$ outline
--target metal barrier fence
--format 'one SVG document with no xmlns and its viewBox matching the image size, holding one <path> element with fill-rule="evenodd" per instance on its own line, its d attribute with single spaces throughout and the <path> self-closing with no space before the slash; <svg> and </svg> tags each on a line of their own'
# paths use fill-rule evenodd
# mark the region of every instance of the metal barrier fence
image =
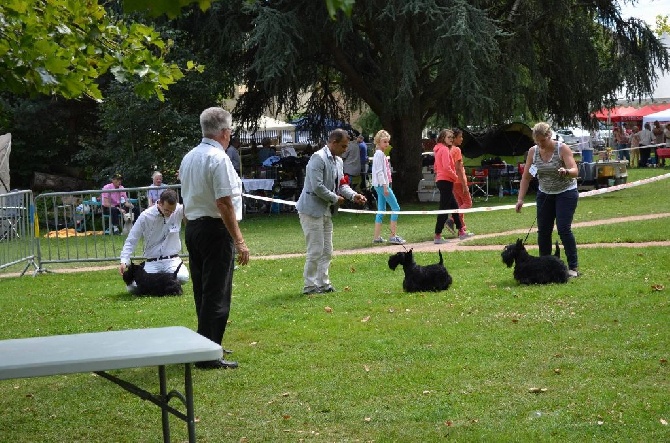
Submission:
<svg viewBox="0 0 670 443">
<path fill-rule="evenodd" d="M 0 196 L 0 270 L 18 267 L 25 263 L 21 276 L 25 273 L 31 265 L 38 269 L 35 260 L 34 207 L 32 190 L 11 192 Z"/>
<path fill-rule="evenodd" d="M 133 221 L 120 216 L 118 225 L 113 225 L 109 209 L 102 206 L 102 194 L 125 192 L 130 204 L 134 207 L 136 216 L 148 207 L 147 192 L 152 187 L 138 187 L 107 190 L 87 190 L 83 191 L 43 193 L 35 197 L 35 212 L 39 220 L 39 232 L 35 232 L 37 237 L 36 272 L 48 272 L 44 265 L 59 263 L 117 261 Z M 140 239 L 131 258 L 135 260 L 141 260 L 144 247 L 143 239 Z M 181 185 L 165 185 L 160 188 L 174 188 L 179 195 Z M 185 249 L 182 229 L 182 248 L 180 255 L 187 256 Z"/>
</svg>

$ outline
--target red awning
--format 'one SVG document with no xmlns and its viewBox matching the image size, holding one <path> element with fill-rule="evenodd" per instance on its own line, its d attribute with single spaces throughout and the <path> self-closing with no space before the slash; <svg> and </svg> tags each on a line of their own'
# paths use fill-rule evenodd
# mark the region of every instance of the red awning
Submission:
<svg viewBox="0 0 670 443">
<path fill-rule="evenodd" d="M 663 104 L 651 104 L 638 107 L 628 106 L 622 106 L 609 109 L 602 109 L 594 114 L 597 119 L 603 121 L 617 122 L 630 121 L 641 121 L 646 115 L 662 111 L 670 108 L 670 103 L 665 103 Z"/>
</svg>

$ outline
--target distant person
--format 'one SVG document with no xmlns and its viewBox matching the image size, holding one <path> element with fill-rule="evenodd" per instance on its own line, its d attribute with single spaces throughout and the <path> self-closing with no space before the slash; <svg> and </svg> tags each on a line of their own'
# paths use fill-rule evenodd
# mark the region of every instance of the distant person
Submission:
<svg viewBox="0 0 670 443">
<path fill-rule="evenodd" d="M 150 207 L 154 205 L 158 200 L 164 188 L 161 187 L 163 181 L 163 177 L 161 171 L 154 171 L 152 174 L 152 183 L 149 190 L 147 191 L 148 205 Z"/>
<path fill-rule="evenodd" d="M 463 141 L 463 132 L 459 129 L 453 129 L 454 136 L 453 140 L 453 144 L 450 150 L 450 153 L 454 162 L 455 170 L 457 179 L 454 183 L 453 188 L 453 193 L 459 209 L 468 209 L 472 207 L 472 200 L 467 180 L 467 177 L 464 166 L 462 153 L 460 147 Z M 459 213 L 452 216 L 452 217 L 457 215 L 460 219 L 462 228 L 466 234 L 471 234 L 466 225 L 463 213 Z M 453 234 L 457 234 L 454 228 L 455 224 L 453 218 L 447 218 L 446 226 Z"/>
<path fill-rule="evenodd" d="M 618 151 L 618 160 L 626 160 L 630 161 L 630 137 L 623 128 L 616 126 L 613 129 L 613 135 L 617 151 Z"/>
<path fill-rule="evenodd" d="M 179 267 L 182 262 L 179 256 L 181 249 L 181 226 L 184 220 L 183 205 L 179 204 L 177 192 L 173 189 L 164 189 L 161 193 L 155 204 L 144 210 L 137 219 L 124 243 L 120 256 L 120 264 L 119 271 L 121 276 L 131 262 L 131 256 L 141 238 L 144 246 L 143 255 L 146 259 L 143 269 L 148 273 L 157 273 L 162 272 L 173 273 L 178 267 L 177 278 L 182 285 L 189 280 L 189 273 L 187 267 L 183 265 Z M 128 286 L 128 291 L 134 293 L 137 288 L 135 284 Z"/>
<path fill-rule="evenodd" d="M 391 168 L 387 157 L 384 152 L 390 142 L 391 135 L 386 130 L 379 130 L 374 138 L 375 148 L 372 165 L 372 174 L 371 178 L 373 186 L 377 195 L 377 208 L 378 212 L 375 217 L 375 221 L 373 243 L 384 243 L 385 241 L 381 236 L 383 216 L 382 211 L 386 211 L 388 205 L 393 213 L 390 217 L 390 232 L 389 243 L 399 245 L 404 244 L 406 241 L 401 237 L 397 235 L 397 222 L 399 215 L 400 207 L 391 186 L 392 182 Z"/>
<path fill-rule="evenodd" d="M 344 177 L 342 162 L 340 156 L 347 148 L 349 140 L 347 132 L 342 129 L 335 129 L 329 135 L 327 145 L 313 154 L 307 164 L 304 185 L 296 206 L 303 232 L 305 236 L 307 250 L 303 274 L 304 284 L 302 293 L 307 295 L 334 292 L 329 276 L 329 269 L 333 252 L 333 226 L 332 217 L 336 212 L 338 207 L 347 199 L 359 204 L 365 204 L 366 200 L 364 196 L 355 192 L 347 183 L 342 181 Z"/>
<path fill-rule="evenodd" d="M 368 148 L 363 136 L 359 135 L 357 139 L 360 155 L 360 162 L 361 168 L 360 172 L 361 178 L 361 184 L 359 189 L 363 190 L 367 188 L 367 176 L 369 159 L 368 156 Z"/>
<path fill-rule="evenodd" d="M 433 149 L 434 155 L 434 167 L 436 186 L 440 193 L 439 210 L 459 209 L 453 193 L 454 184 L 457 179 L 455 167 L 453 159 L 450 153 L 453 143 L 453 132 L 448 129 L 442 129 L 438 135 L 436 144 Z M 440 213 L 437 217 L 434 233 L 434 244 L 441 244 L 446 241 L 442 236 L 443 230 L 451 214 L 445 213 Z M 454 217 L 453 221 L 458 231 L 458 235 L 460 239 L 464 239 L 472 235 L 464 230 L 460 217 Z"/>
<path fill-rule="evenodd" d="M 241 164 L 240 151 L 239 153 L 240 147 L 240 141 L 238 137 L 232 137 L 230 143 L 230 144 L 226 150 L 226 153 L 230 159 L 234 169 L 241 178 Z"/>
<path fill-rule="evenodd" d="M 664 143 L 664 130 L 659 121 L 654 121 L 654 126 L 652 130 L 653 138 L 653 144 L 658 145 Z M 656 153 L 657 147 L 652 148 L 656 161 L 656 165 L 660 167 L 660 162 L 657 154 Z"/>
<path fill-rule="evenodd" d="M 109 230 L 109 234 L 120 234 L 119 225 L 121 215 L 125 215 L 128 211 L 132 211 L 135 220 L 139 217 L 140 213 L 139 206 L 134 205 L 130 202 L 127 194 L 124 190 L 123 192 L 103 192 L 101 195 L 101 204 L 103 214 L 110 215 L 111 223 Z M 119 173 L 115 173 L 112 178 L 110 183 L 104 186 L 101 190 L 106 191 L 121 189 L 125 189 L 122 184 L 123 176 Z"/>
<path fill-rule="evenodd" d="M 532 130 L 534 140 L 536 145 L 530 148 L 521 180 L 516 208 L 516 212 L 520 212 L 532 177 L 537 177 L 539 188 L 536 195 L 536 220 L 537 218 L 539 256 L 552 255 L 552 235 L 555 224 L 564 249 L 568 264 L 570 277 L 579 277 L 577 246 L 571 227 L 579 198 L 577 187 L 578 168 L 574 159 L 572 151 L 567 144 L 552 140 L 550 126 L 543 121 L 535 125 Z"/>
<path fill-rule="evenodd" d="M 631 168 L 640 167 L 640 135 L 638 126 L 633 126 L 629 139 L 630 143 L 630 162 L 629 164 Z"/>
<path fill-rule="evenodd" d="M 648 122 L 644 124 L 644 129 L 639 132 L 640 146 L 640 158 L 639 167 L 647 167 L 648 165 L 651 153 L 651 147 L 647 147 L 653 143 L 653 134 L 651 130 L 651 126 Z"/>
<path fill-rule="evenodd" d="M 670 123 L 665 124 L 664 135 L 664 140 L 665 146 L 666 148 L 670 148 Z M 662 163 L 663 166 L 665 166 L 665 158 L 661 159 Z"/>
<path fill-rule="evenodd" d="M 343 161 L 343 170 L 344 174 L 348 177 L 349 184 L 353 187 L 353 178 L 359 176 L 361 168 L 360 161 L 360 153 L 359 149 L 358 144 L 355 140 L 350 140 L 346 150 L 341 157 Z"/>
<path fill-rule="evenodd" d="M 257 157 L 259 166 L 263 164 L 269 157 L 276 155 L 276 151 L 271 145 L 270 139 L 266 137 L 262 139 L 261 144 L 262 146 L 259 148 Z"/>
</svg>

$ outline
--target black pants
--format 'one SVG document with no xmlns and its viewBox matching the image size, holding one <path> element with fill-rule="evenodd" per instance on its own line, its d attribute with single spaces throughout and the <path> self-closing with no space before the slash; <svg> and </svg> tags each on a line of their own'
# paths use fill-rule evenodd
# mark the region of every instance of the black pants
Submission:
<svg viewBox="0 0 670 443">
<path fill-rule="evenodd" d="M 646 147 L 640 146 L 639 150 L 640 154 L 639 166 L 642 167 L 646 167 L 650 158 L 651 153 L 651 149 L 650 147 Z"/>
<path fill-rule="evenodd" d="M 440 193 L 439 210 L 452 209 L 458 209 L 458 204 L 453 194 L 453 182 L 440 180 L 435 183 Z M 451 214 L 445 213 L 438 215 L 435 227 L 435 234 L 441 234 L 448 218 Z M 457 229 L 460 230 L 462 226 L 460 217 L 453 217 Z"/>
<path fill-rule="evenodd" d="M 221 345 L 230 311 L 232 288 L 232 281 L 234 266 L 234 241 L 220 218 L 202 218 L 187 222 L 185 233 L 185 239 L 189 257 L 189 266 L 193 288 L 196 314 L 198 322 L 197 333 Z"/>
</svg>

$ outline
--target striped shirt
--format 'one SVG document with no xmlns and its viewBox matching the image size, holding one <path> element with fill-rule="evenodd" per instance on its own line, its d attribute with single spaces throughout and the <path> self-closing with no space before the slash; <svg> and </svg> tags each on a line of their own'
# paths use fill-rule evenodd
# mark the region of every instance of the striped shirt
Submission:
<svg viewBox="0 0 670 443">
<path fill-rule="evenodd" d="M 556 142 L 554 151 L 549 161 L 545 162 L 540 155 L 540 148 L 536 145 L 533 161 L 537 168 L 537 176 L 539 184 L 539 190 L 547 194 L 557 194 L 577 188 L 577 179 L 567 176 L 563 176 L 558 173 L 558 169 L 566 166 L 560 155 L 560 143 Z"/>
</svg>

